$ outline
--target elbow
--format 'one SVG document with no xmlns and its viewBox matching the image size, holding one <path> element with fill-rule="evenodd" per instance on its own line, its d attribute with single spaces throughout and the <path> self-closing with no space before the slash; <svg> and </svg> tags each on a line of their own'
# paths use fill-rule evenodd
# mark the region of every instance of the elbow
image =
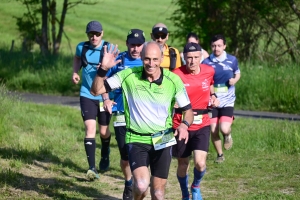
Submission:
<svg viewBox="0 0 300 200">
<path fill-rule="evenodd" d="M 92 87 L 90 91 L 90 92 L 93 96 L 97 96 L 101 94 L 98 92 Z"/>
</svg>

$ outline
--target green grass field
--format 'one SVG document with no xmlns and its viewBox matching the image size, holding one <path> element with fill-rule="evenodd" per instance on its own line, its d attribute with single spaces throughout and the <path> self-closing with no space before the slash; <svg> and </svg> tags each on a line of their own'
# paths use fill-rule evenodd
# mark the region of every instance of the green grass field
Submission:
<svg viewBox="0 0 300 200">
<path fill-rule="evenodd" d="M 160 1 L 156 0 L 149 1 L 143 0 L 99 0 L 96 5 L 79 5 L 69 10 L 68 10 L 64 28 L 66 35 L 70 38 L 71 50 L 68 45 L 68 41 L 65 37 L 62 42 L 62 48 L 61 50 L 67 54 L 74 54 L 76 45 L 81 41 L 87 40 L 85 29 L 87 23 L 92 20 L 97 20 L 102 23 L 104 31 L 104 39 L 115 44 L 118 44 L 121 50 L 125 50 L 125 42 L 128 31 L 133 28 L 138 28 L 144 30 L 146 38 L 146 40 L 150 40 L 150 34 L 153 25 L 159 22 L 163 22 L 168 26 L 170 31 L 174 31 L 174 27 L 171 21 L 167 20 L 175 9 L 175 5 L 171 3 L 171 0 Z M 15 39 L 16 45 L 20 45 L 22 41 L 20 39 L 16 24 L 16 20 L 13 16 L 21 17 L 26 8 L 16 1 L 5 0 L 0 2 L 0 19 L 1 33 L 0 44 L 3 43 L 9 48 L 11 41 Z M 57 1 L 58 8 L 57 13 L 60 14 L 63 1 Z M 177 43 L 172 43 L 170 40 L 170 44 L 177 46 Z"/>
<path fill-rule="evenodd" d="M 100 180 L 93 182 L 87 181 L 85 174 L 88 167 L 83 143 L 84 133 L 84 128 L 79 110 L 75 108 L 53 105 L 42 105 L 22 102 L 17 98 L 8 97 L 6 89 L 1 85 L 0 111 L 0 199 L 110 199 L 115 200 L 121 198 L 123 187 L 122 174 L 119 167 L 119 156 L 116 141 L 112 138 L 111 147 L 111 166 L 109 171 L 101 174 Z M 299 169 L 300 161 L 300 123 L 287 121 L 244 118 L 236 118 L 233 125 L 232 130 L 234 145 L 232 149 L 224 152 L 226 160 L 221 164 L 215 164 L 216 153 L 211 144 L 207 161 L 207 172 L 201 184 L 204 199 L 300 199 L 300 173 Z M 166 199 L 173 200 L 180 200 L 180 190 L 176 177 L 177 160 L 173 160 L 171 166 L 167 188 Z M 97 150 L 96 162 L 99 162 L 100 152 Z M 98 139 L 97 149 L 101 147 Z"/>
</svg>

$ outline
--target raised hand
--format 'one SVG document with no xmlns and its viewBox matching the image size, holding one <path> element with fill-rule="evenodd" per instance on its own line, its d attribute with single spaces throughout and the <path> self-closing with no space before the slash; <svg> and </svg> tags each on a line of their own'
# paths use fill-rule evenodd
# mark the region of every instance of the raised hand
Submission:
<svg viewBox="0 0 300 200">
<path fill-rule="evenodd" d="M 105 45 L 103 48 L 104 48 L 104 53 L 103 58 L 101 64 L 101 68 L 105 70 L 107 70 L 111 68 L 120 62 L 122 61 L 120 60 L 116 60 L 117 57 L 119 53 L 118 46 L 119 45 L 113 45 L 111 44 L 109 48 Z"/>
</svg>

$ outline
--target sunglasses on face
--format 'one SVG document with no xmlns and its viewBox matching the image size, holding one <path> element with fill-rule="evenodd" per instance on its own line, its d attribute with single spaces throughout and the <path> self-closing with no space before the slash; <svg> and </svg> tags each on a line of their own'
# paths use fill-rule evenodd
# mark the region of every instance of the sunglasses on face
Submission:
<svg viewBox="0 0 300 200">
<path fill-rule="evenodd" d="M 168 36 L 165 34 L 160 34 L 162 35 L 158 34 L 153 34 L 154 38 L 157 39 L 162 38 L 160 39 L 164 39 Z"/>
<path fill-rule="evenodd" d="M 89 34 L 88 32 L 88 37 L 93 37 L 95 35 L 97 37 L 101 36 L 102 32 L 90 32 Z"/>
</svg>

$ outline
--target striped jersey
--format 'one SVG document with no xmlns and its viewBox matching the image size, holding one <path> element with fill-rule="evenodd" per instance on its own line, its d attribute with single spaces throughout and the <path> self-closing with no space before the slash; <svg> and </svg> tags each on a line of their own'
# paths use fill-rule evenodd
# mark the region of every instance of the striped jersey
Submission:
<svg viewBox="0 0 300 200">
<path fill-rule="evenodd" d="M 240 73 L 240 71 L 236 57 L 229 54 L 228 54 L 224 51 L 221 57 L 217 58 L 212 54 L 201 63 L 209 65 L 213 67 L 215 71 L 214 80 L 214 88 L 220 102 L 219 108 L 224 107 L 233 107 L 236 98 L 235 93 L 235 86 L 230 86 L 229 83 L 229 79 L 233 78 L 235 75 Z"/>
</svg>

